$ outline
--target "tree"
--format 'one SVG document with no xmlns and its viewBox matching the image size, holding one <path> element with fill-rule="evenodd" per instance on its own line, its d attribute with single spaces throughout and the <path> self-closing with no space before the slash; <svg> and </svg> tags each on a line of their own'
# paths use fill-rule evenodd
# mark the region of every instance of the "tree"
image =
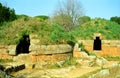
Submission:
<svg viewBox="0 0 120 78">
<path fill-rule="evenodd" d="M 0 24 L 6 21 L 12 21 L 16 19 L 15 10 L 13 9 L 8 8 L 10 7 L 4 6 L 0 3 Z"/>
<path fill-rule="evenodd" d="M 114 16 L 116 17 L 112 17 L 111 16 L 110 21 L 113 21 L 119 24 L 120 24 L 120 17 Z"/>
<path fill-rule="evenodd" d="M 83 9 L 81 3 L 77 0 L 64 0 L 63 2 L 59 2 L 59 6 L 55 12 L 53 18 L 53 22 L 54 22 L 61 25 L 62 26 L 68 31 L 69 31 L 77 27 L 78 25 L 78 18 L 84 15 Z"/>
</svg>

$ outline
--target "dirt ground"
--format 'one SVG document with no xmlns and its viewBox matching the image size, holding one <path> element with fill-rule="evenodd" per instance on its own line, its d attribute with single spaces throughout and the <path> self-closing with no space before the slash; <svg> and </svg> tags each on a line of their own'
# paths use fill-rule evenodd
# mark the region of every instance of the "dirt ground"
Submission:
<svg viewBox="0 0 120 78">
<path fill-rule="evenodd" d="M 99 69 L 101 69 L 101 67 L 93 67 L 79 66 L 81 67 L 72 68 L 74 69 L 66 70 L 69 68 L 65 68 L 51 69 L 41 69 L 43 70 L 37 69 L 25 69 L 18 72 L 11 74 L 18 77 L 29 78 L 47 78 L 56 77 L 54 78 L 58 77 L 71 78 L 73 78 L 80 77 L 91 72 L 95 71 Z M 111 61 L 105 65 L 104 64 L 104 68 L 108 68 L 110 66 L 117 61 Z"/>
</svg>

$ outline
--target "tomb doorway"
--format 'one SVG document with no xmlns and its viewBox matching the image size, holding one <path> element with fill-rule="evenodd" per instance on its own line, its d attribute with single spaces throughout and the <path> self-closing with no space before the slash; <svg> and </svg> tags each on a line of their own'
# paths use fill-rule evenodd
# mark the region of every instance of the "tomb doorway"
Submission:
<svg viewBox="0 0 120 78">
<path fill-rule="evenodd" d="M 16 47 L 16 53 L 17 55 L 23 53 L 29 53 L 30 40 L 29 35 L 23 35 Z"/>
<path fill-rule="evenodd" d="M 101 40 L 99 37 L 95 37 L 97 38 L 94 40 L 93 50 L 102 50 L 101 45 L 102 45 Z"/>
</svg>

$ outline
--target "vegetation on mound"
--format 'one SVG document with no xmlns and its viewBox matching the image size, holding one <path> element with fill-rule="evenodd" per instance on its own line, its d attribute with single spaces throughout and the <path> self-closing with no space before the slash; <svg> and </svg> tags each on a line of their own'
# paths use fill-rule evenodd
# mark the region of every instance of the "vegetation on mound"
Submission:
<svg viewBox="0 0 120 78">
<path fill-rule="evenodd" d="M 99 18 L 95 18 L 97 19 L 92 19 L 92 20 L 88 22 L 83 24 L 74 30 L 73 29 L 72 33 L 74 36 L 79 38 L 80 39 L 93 39 L 94 32 L 95 33 L 101 33 L 102 35 L 102 39 L 111 39 L 109 40 L 118 39 L 119 41 L 120 37 L 120 33 L 119 28 L 120 30 L 120 25 L 114 22 L 107 20 Z"/>
<path fill-rule="evenodd" d="M 7 45 L 11 44 L 15 44 L 19 43 L 19 42 L 23 35 L 28 35 L 32 33 L 37 34 L 39 39 L 40 39 L 40 44 L 58 44 L 67 43 L 72 41 L 75 40 L 73 36 L 68 32 L 65 31 L 63 27 L 62 29 L 62 27 L 55 24 L 50 23 L 48 20 L 42 20 L 39 18 L 34 18 L 24 16 L 20 17 L 18 17 L 20 18 L 12 22 L 4 23 L 0 28 L 0 44 L 7 44 Z"/>
<path fill-rule="evenodd" d="M 36 34 L 38 35 L 38 39 L 40 39 L 40 44 L 62 44 L 67 43 L 76 42 L 76 38 L 83 39 L 93 39 L 93 34 L 96 33 L 101 33 L 103 38 L 101 39 L 120 39 L 120 30 L 119 32 L 120 27 L 117 23 L 113 22 L 103 19 L 98 18 L 96 19 L 92 19 L 92 20 L 88 22 L 83 24 L 74 30 L 70 32 L 65 31 L 65 29 L 63 27 L 56 24 L 52 23 L 48 20 L 44 20 L 40 18 L 35 18 L 37 17 L 32 18 L 25 15 L 17 15 L 17 19 L 15 21 L 9 22 L 4 22 L 0 27 L 0 44 L 7 44 L 5 45 L 14 44 L 18 44 L 20 40 L 23 36 L 23 35 Z"/>
</svg>

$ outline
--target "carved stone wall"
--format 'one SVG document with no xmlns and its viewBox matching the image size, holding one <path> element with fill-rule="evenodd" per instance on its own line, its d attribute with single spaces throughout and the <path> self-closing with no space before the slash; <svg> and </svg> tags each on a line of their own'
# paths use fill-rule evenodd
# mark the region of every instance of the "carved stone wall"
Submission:
<svg viewBox="0 0 120 78">
<path fill-rule="evenodd" d="M 79 40 L 79 43 L 83 43 L 83 44 L 85 48 L 86 49 L 90 52 L 93 52 L 98 55 L 103 56 L 120 56 L 120 40 L 100 40 L 102 41 L 102 45 L 100 46 L 102 46 L 102 50 L 98 50 L 98 51 L 93 50 L 93 46 L 95 46 L 93 44 L 94 40 Z"/>
</svg>

